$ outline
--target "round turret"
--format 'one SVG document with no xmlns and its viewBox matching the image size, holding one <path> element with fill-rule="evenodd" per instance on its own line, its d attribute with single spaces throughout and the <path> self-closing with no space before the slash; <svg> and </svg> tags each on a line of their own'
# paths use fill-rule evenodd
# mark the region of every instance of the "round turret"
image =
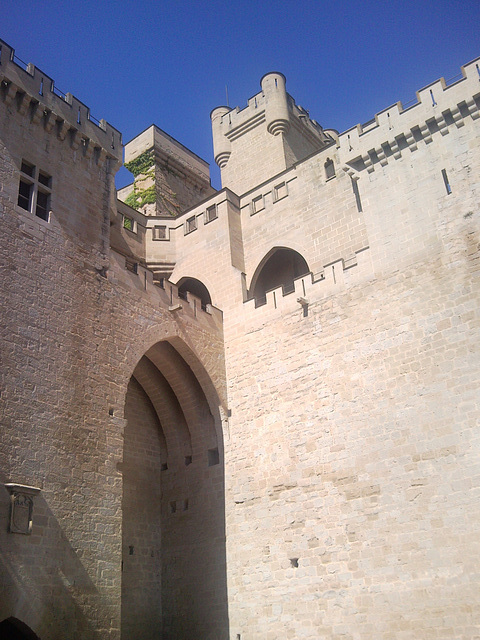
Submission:
<svg viewBox="0 0 480 640">
<path fill-rule="evenodd" d="M 286 79 L 284 75 L 278 72 L 272 72 L 263 76 L 260 82 L 265 98 L 265 113 L 267 129 L 271 134 L 275 136 L 288 131 L 290 125 L 289 118 L 290 120 L 288 105 L 286 87 Z"/>
<path fill-rule="evenodd" d="M 221 169 L 226 165 L 231 154 L 231 144 L 226 135 L 226 126 L 223 119 L 224 116 L 232 110 L 228 107 L 224 106 L 219 106 L 212 111 L 210 115 L 212 123 L 212 132 L 214 152 L 214 160 Z"/>
</svg>

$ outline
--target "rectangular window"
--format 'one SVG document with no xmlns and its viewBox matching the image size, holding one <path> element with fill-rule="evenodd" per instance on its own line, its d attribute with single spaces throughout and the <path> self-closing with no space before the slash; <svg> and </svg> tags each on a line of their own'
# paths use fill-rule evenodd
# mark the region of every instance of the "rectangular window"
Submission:
<svg viewBox="0 0 480 640">
<path fill-rule="evenodd" d="M 36 209 L 35 210 L 36 215 L 46 221 L 48 221 L 49 211 L 49 194 L 45 192 L 38 190 L 37 195 Z"/>
<path fill-rule="evenodd" d="M 125 261 L 125 268 L 129 271 L 135 274 L 138 274 L 138 263 L 126 256 Z"/>
<path fill-rule="evenodd" d="M 123 227 L 128 230 L 134 233 L 136 233 L 136 225 L 135 221 L 131 218 L 124 215 L 123 218 Z"/>
<path fill-rule="evenodd" d="M 206 223 L 210 222 L 217 218 L 217 206 L 216 204 L 207 208 L 206 213 L 206 220 L 205 218 Z"/>
<path fill-rule="evenodd" d="M 155 240 L 167 240 L 167 227 L 164 225 L 157 225 L 152 228 L 152 239 Z"/>
<path fill-rule="evenodd" d="M 19 207 L 36 215 L 38 217 L 48 222 L 49 218 L 50 208 L 51 187 L 52 179 L 50 175 L 40 170 L 34 165 L 25 160 L 22 160 L 17 203 Z"/>
<path fill-rule="evenodd" d="M 39 171 L 38 181 L 44 186 L 48 188 L 52 187 L 51 186 L 51 177 L 41 171 Z"/>
<path fill-rule="evenodd" d="M 25 210 L 30 211 L 31 205 L 31 201 L 33 190 L 33 183 L 28 183 L 21 179 L 19 186 L 18 205 Z"/>
<path fill-rule="evenodd" d="M 264 199 L 263 195 L 261 195 L 256 197 L 252 199 L 251 213 L 252 215 L 264 209 Z"/>
<path fill-rule="evenodd" d="M 192 216 L 192 217 L 186 220 L 186 223 L 185 234 L 188 234 L 197 229 L 197 221 L 195 216 Z"/>
<path fill-rule="evenodd" d="M 285 182 L 282 183 L 274 187 L 273 194 L 273 198 L 274 202 L 276 202 L 282 199 L 288 195 L 287 188 L 287 186 Z"/>
<path fill-rule="evenodd" d="M 22 160 L 21 168 L 21 172 L 31 177 L 34 177 L 35 167 L 35 166 L 29 163 L 24 160 Z"/>
</svg>

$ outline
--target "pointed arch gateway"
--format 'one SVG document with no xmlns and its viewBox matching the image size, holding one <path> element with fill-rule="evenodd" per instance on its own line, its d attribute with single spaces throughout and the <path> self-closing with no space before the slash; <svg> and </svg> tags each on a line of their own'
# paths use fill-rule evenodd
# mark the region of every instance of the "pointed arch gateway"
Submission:
<svg viewBox="0 0 480 640">
<path fill-rule="evenodd" d="M 184 343 L 177 339 L 157 343 L 145 353 L 136 366 L 128 386 L 126 397 L 123 473 L 122 590 L 122 639 L 148 640 L 161 637 L 172 637 L 181 639 L 228 637 L 226 582 L 223 441 L 218 399 L 206 372 Z"/>
</svg>

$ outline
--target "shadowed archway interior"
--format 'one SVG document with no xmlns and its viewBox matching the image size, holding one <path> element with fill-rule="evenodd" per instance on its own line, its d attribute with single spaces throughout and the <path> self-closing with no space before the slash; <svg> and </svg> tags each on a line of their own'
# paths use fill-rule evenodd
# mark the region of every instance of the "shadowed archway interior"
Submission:
<svg viewBox="0 0 480 640">
<path fill-rule="evenodd" d="M 138 362 L 128 386 L 125 408 L 126 421 L 123 466 L 122 638 L 144 640 L 163 637 L 183 639 L 228 637 L 226 583 L 223 441 L 217 399 L 206 394 L 188 363 L 168 341 L 156 343 Z"/>
<path fill-rule="evenodd" d="M 294 291 L 294 280 L 309 273 L 310 270 L 306 261 L 301 254 L 292 249 L 281 247 L 275 247 L 264 257 L 258 266 L 252 279 L 250 290 L 250 297 L 255 299 L 255 304 L 257 307 L 266 303 L 266 293 L 278 287 L 282 287 L 283 293 L 285 295 Z"/>
<path fill-rule="evenodd" d="M 39 640 L 38 636 L 26 625 L 16 618 L 11 617 L 0 622 L 0 640 Z"/>
<path fill-rule="evenodd" d="M 200 299 L 202 308 L 205 309 L 207 305 L 212 304 L 211 296 L 206 286 L 202 282 L 195 278 L 189 277 L 184 277 L 177 283 L 178 289 L 178 293 L 180 297 L 186 297 L 187 292 L 192 294 Z"/>
</svg>

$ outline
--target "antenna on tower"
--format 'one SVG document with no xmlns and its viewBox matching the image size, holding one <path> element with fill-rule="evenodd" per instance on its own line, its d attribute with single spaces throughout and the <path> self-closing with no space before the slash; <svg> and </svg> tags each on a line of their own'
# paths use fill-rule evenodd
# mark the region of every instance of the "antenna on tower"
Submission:
<svg viewBox="0 0 480 640">
<path fill-rule="evenodd" d="M 228 89 L 227 83 L 225 86 L 226 96 L 226 106 L 229 106 Z"/>
</svg>

